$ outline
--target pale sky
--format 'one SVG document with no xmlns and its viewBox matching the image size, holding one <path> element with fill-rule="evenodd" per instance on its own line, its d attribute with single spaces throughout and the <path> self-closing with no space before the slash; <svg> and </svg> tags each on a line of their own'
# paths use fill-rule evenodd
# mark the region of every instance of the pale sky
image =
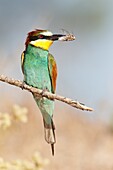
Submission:
<svg viewBox="0 0 113 170">
<path fill-rule="evenodd" d="M 20 57 L 21 53 L 24 49 L 24 44 L 27 32 L 33 29 L 37 28 L 50 29 L 50 31 L 57 33 L 63 28 L 71 32 L 73 31 L 77 39 L 73 42 L 56 43 L 51 47 L 50 51 L 55 57 L 57 62 L 58 68 L 58 74 L 57 93 L 79 100 L 94 108 L 96 111 L 95 115 L 99 115 L 99 104 L 103 101 L 107 101 L 107 106 L 103 112 L 102 119 L 106 119 L 106 113 L 108 116 L 112 112 L 113 98 L 113 30 L 113 1 L 111 0 L 106 1 L 104 0 L 96 1 L 98 0 L 73 0 L 69 1 L 51 0 L 43 1 L 45 0 L 18 0 L 0 0 L 0 38 L 1 62 L 3 66 L 0 68 L 0 74 L 4 73 L 12 77 L 16 77 L 22 80 L 22 74 L 20 70 Z M 7 63 L 8 63 L 8 67 L 3 67 Z"/>
</svg>

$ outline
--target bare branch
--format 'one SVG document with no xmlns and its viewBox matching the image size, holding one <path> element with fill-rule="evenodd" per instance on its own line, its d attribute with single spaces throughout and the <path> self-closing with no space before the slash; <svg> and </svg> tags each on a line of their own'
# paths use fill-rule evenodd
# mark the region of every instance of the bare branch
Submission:
<svg viewBox="0 0 113 170">
<path fill-rule="evenodd" d="M 33 87 L 26 84 L 23 84 L 23 82 L 19 80 L 14 80 L 16 79 L 9 78 L 3 75 L 0 75 L 0 81 L 16 86 L 24 89 L 31 92 L 31 93 L 35 93 L 40 96 L 43 97 L 45 97 L 49 99 L 55 99 L 66 103 L 72 106 L 73 107 L 77 108 L 77 109 L 89 111 L 93 111 L 93 109 L 88 107 L 81 103 L 77 101 L 72 100 L 72 99 L 57 95 L 46 91 L 47 92 L 42 92 L 44 91 Z"/>
</svg>

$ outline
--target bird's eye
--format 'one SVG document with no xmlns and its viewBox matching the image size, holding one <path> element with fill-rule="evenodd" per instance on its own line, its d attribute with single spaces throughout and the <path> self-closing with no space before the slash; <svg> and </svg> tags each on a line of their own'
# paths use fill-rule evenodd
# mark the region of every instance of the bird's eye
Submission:
<svg viewBox="0 0 113 170">
<path fill-rule="evenodd" d="M 43 39 L 44 36 L 40 34 L 41 35 L 38 35 L 39 40 L 40 39 Z"/>
</svg>

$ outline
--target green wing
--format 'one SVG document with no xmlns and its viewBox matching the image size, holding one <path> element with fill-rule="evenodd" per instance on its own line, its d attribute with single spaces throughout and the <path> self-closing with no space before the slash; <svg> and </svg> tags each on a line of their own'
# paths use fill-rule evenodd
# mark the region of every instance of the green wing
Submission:
<svg viewBox="0 0 113 170">
<path fill-rule="evenodd" d="M 52 88 L 52 92 L 55 93 L 56 87 L 57 71 L 57 67 L 56 62 L 53 56 L 49 53 L 48 56 L 48 67 L 51 81 Z"/>
</svg>

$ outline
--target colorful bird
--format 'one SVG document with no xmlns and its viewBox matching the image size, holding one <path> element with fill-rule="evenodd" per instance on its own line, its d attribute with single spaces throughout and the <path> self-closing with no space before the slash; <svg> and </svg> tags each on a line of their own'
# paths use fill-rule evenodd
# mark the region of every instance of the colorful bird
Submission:
<svg viewBox="0 0 113 170">
<path fill-rule="evenodd" d="M 29 85 L 43 90 L 44 91 L 48 91 L 54 93 L 55 93 L 56 87 L 57 72 L 57 68 L 56 63 L 54 57 L 48 52 L 49 48 L 53 43 L 53 42 L 58 40 L 67 41 L 66 36 L 67 35 L 57 34 L 52 34 L 50 31 L 46 30 L 36 29 L 35 31 L 29 32 L 25 43 L 25 50 L 22 54 L 21 57 L 22 69 L 24 76 L 24 82 Z M 51 144 L 52 151 L 52 155 L 54 155 L 54 145 L 56 141 L 55 134 L 55 126 L 53 121 L 54 101 L 46 98 L 45 97 L 41 97 L 35 94 L 33 94 L 33 96 L 42 114 L 44 126 L 45 141 L 46 139 L 47 143 Z"/>
</svg>

